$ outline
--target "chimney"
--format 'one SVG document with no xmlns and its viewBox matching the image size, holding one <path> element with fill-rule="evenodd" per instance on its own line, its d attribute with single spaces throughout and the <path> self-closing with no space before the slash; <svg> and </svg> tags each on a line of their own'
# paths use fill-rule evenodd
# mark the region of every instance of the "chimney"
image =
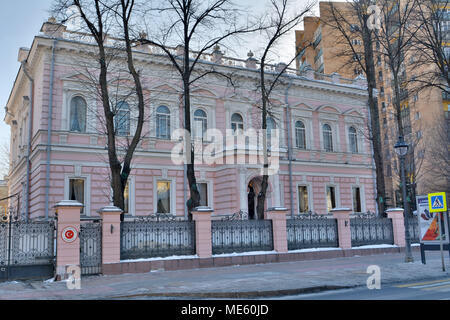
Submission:
<svg viewBox="0 0 450 320">
<path fill-rule="evenodd" d="M 218 45 L 216 45 L 212 54 L 212 62 L 218 64 L 222 64 L 222 59 L 224 55 L 223 54 L 220 50 L 220 46 Z"/>
<path fill-rule="evenodd" d="M 62 38 L 63 34 L 66 30 L 66 26 L 62 24 L 57 22 L 56 18 L 52 17 L 50 17 L 47 22 L 45 22 L 42 26 L 40 31 L 44 33 L 47 36 L 55 38 Z"/>
<path fill-rule="evenodd" d="M 245 64 L 246 68 L 251 69 L 256 69 L 257 66 L 256 65 L 257 60 L 254 58 L 253 57 L 254 55 L 251 50 L 250 50 L 247 55 L 248 57 Z"/>
</svg>

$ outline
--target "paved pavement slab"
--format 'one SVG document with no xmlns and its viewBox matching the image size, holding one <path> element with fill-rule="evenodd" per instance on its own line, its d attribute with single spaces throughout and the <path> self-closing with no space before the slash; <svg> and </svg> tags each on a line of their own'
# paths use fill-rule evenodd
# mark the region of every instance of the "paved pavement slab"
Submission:
<svg viewBox="0 0 450 320">
<path fill-rule="evenodd" d="M 372 265 L 380 266 L 382 284 L 387 284 L 435 279 L 450 275 L 448 270 L 450 266 L 448 252 L 445 258 L 447 272 L 442 272 L 440 252 L 427 252 L 427 264 L 423 265 L 420 260 L 420 253 L 414 252 L 415 263 L 404 263 L 404 253 L 394 254 L 383 254 L 321 260 L 314 260 L 214 268 L 208 268 L 174 271 L 160 271 L 141 274 L 127 274 L 108 276 L 91 276 L 81 278 L 81 290 L 68 290 L 66 282 L 42 281 L 32 281 L 0 283 L 0 299 L 13 300 L 67 300 L 130 299 L 179 297 L 194 298 L 253 298 L 275 296 L 283 296 L 343 288 L 365 287 L 370 274 L 367 273 L 367 268 Z"/>
</svg>

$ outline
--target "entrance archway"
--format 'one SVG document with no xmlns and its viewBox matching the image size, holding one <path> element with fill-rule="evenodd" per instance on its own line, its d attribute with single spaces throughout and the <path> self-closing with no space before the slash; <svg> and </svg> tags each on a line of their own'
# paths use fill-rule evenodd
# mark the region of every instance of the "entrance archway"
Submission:
<svg viewBox="0 0 450 320">
<path fill-rule="evenodd" d="M 263 180 L 262 176 L 256 176 L 249 181 L 247 189 L 248 199 L 248 215 L 250 220 L 257 219 L 264 219 L 264 217 L 258 217 L 256 207 L 257 209 L 257 197 L 261 190 L 262 178 Z M 269 183 L 266 194 L 266 207 L 267 205 L 267 201 L 270 197 L 271 195 L 271 188 L 270 183 Z"/>
</svg>

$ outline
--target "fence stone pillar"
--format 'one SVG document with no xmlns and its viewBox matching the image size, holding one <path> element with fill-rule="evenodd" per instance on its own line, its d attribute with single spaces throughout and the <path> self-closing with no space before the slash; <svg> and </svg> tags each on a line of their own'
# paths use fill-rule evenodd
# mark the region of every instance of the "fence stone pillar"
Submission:
<svg viewBox="0 0 450 320">
<path fill-rule="evenodd" d="M 192 212 L 192 216 L 195 223 L 195 232 L 196 250 L 196 254 L 201 258 L 210 258 L 212 255 L 212 241 L 211 220 L 211 216 L 214 211 L 208 207 L 196 207 Z"/>
<path fill-rule="evenodd" d="M 80 229 L 80 218 L 81 210 L 84 205 L 76 201 L 64 200 L 55 205 L 55 209 L 57 218 L 57 245 L 56 268 L 56 277 L 58 280 L 67 279 L 69 275 L 67 272 L 67 267 L 72 266 L 80 267 L 80 241 L 79 237 Z"/>
<path fill-rule="evenodd" d="M 98 210 L 98 212 L 102 219 L 102 264 L 115 263 L 120 263 L 120 258 L 120 216 L 122 213 L 121 209 L 114 206 L 108 206 Z"/>
<path fill-rule="evenodd" d="M 272 220 L 273 236 L 274 250 L 280 253 L 284 253 L 288 252 L 287 235 L 286 222 L 287 208 L 279 207 L 274 207 L 268 209 L 265 213 L 265 220 Z"/>
<path fill-rule="evenodd" d="M 392 219 L 393 233 L 394 240 L 394 244 L 400 247 L 406 247 L 405 233 L 404 218 L 403 214 L 404 210 L 403 208 L 395 208 L 386 210 L 388 217 L 388 218 Z"/>
<path fill-rule="evenodd" d="M 342 249 L 348 249 L 352 248 L 351 239 L 350 216 L 351 210 L 350 208 L 337 208 L 330 211 L 335 219 L 337 219 L 338 236 L 339 242 L 339 247 Z"/>
</svg>

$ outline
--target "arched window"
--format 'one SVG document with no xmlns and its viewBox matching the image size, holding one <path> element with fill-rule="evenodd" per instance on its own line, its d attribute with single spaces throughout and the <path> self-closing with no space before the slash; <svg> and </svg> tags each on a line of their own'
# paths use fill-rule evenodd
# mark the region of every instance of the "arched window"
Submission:
<svg viewBox="0 0 450 320">
<path fill-rule="evenodd" d="M 267 144 L 269 148 L 271 146 L 272 130 L 274 130 L 277 128 L 275 120 L 271 117 L 268 117 L 267 120 L 266 124 L 267 130 Z"/>
<path fill-rule="evenodd" d="M 114 117 L 115 122 L 116 134 L 119 136 L 128 136 L 130 133 L 130 109 L 128 103 L 124 101 L 120 102 L 119 102 L 117 106 L 115 118 Z"/>
<path fill-rule="evenodd" d="M 306 135 L 305 126 L 303 122 L 301 121 L 297 121 L 295 125 L 296 143 L 297 148 L 302 149 L 306 149 Z"/>
<path fill-rule="evenodd" d="M 207 124 L 207 117 L 206 113 L 202 110 L 201 109 L 197 109 L 194 114 L 194 137 L 197 138 L 204 140 L 206 138 Z"/>
<path fill-rule="evenodd" d="M 71 99 L 70 108 L 70 131 L 75 132 L 79 132 L 83 133 L 86 132 L 86 123 L 87 103 L 81 96 L 77 96 Z"/>
<path fill-rule="evenodd" d="M 233 131 L 234 134 L 240 132 L 242 133 L 244 129 L 243 119 L 241 115 L 237 113 L 234 113 L 231 118 L 231 127 Z"/>
<path fill-rule="evenodd" d="M 161 106 L 157 108 L 156 115 L 156 134 L 157 138 L 162 139 L 170 139 L 170 111 L 168 107 L 164 106 Z"/>
<path fill-rule="evenodd" d="M 323 136 L 324 150 L 328 152 L 332 152 L 333 150 L 333 143 L 332 130 L 330 126 L 331 125 L 325 124 L 323 126 Z"/>
<path fill-rule="evenodd" d="M 349 139 L 350 149 L 352 153 L 358 153 L 358 141 L 357 132 L 355 128 L 354 127 L 350 127 L 349 130 Z"/>
</svg>

